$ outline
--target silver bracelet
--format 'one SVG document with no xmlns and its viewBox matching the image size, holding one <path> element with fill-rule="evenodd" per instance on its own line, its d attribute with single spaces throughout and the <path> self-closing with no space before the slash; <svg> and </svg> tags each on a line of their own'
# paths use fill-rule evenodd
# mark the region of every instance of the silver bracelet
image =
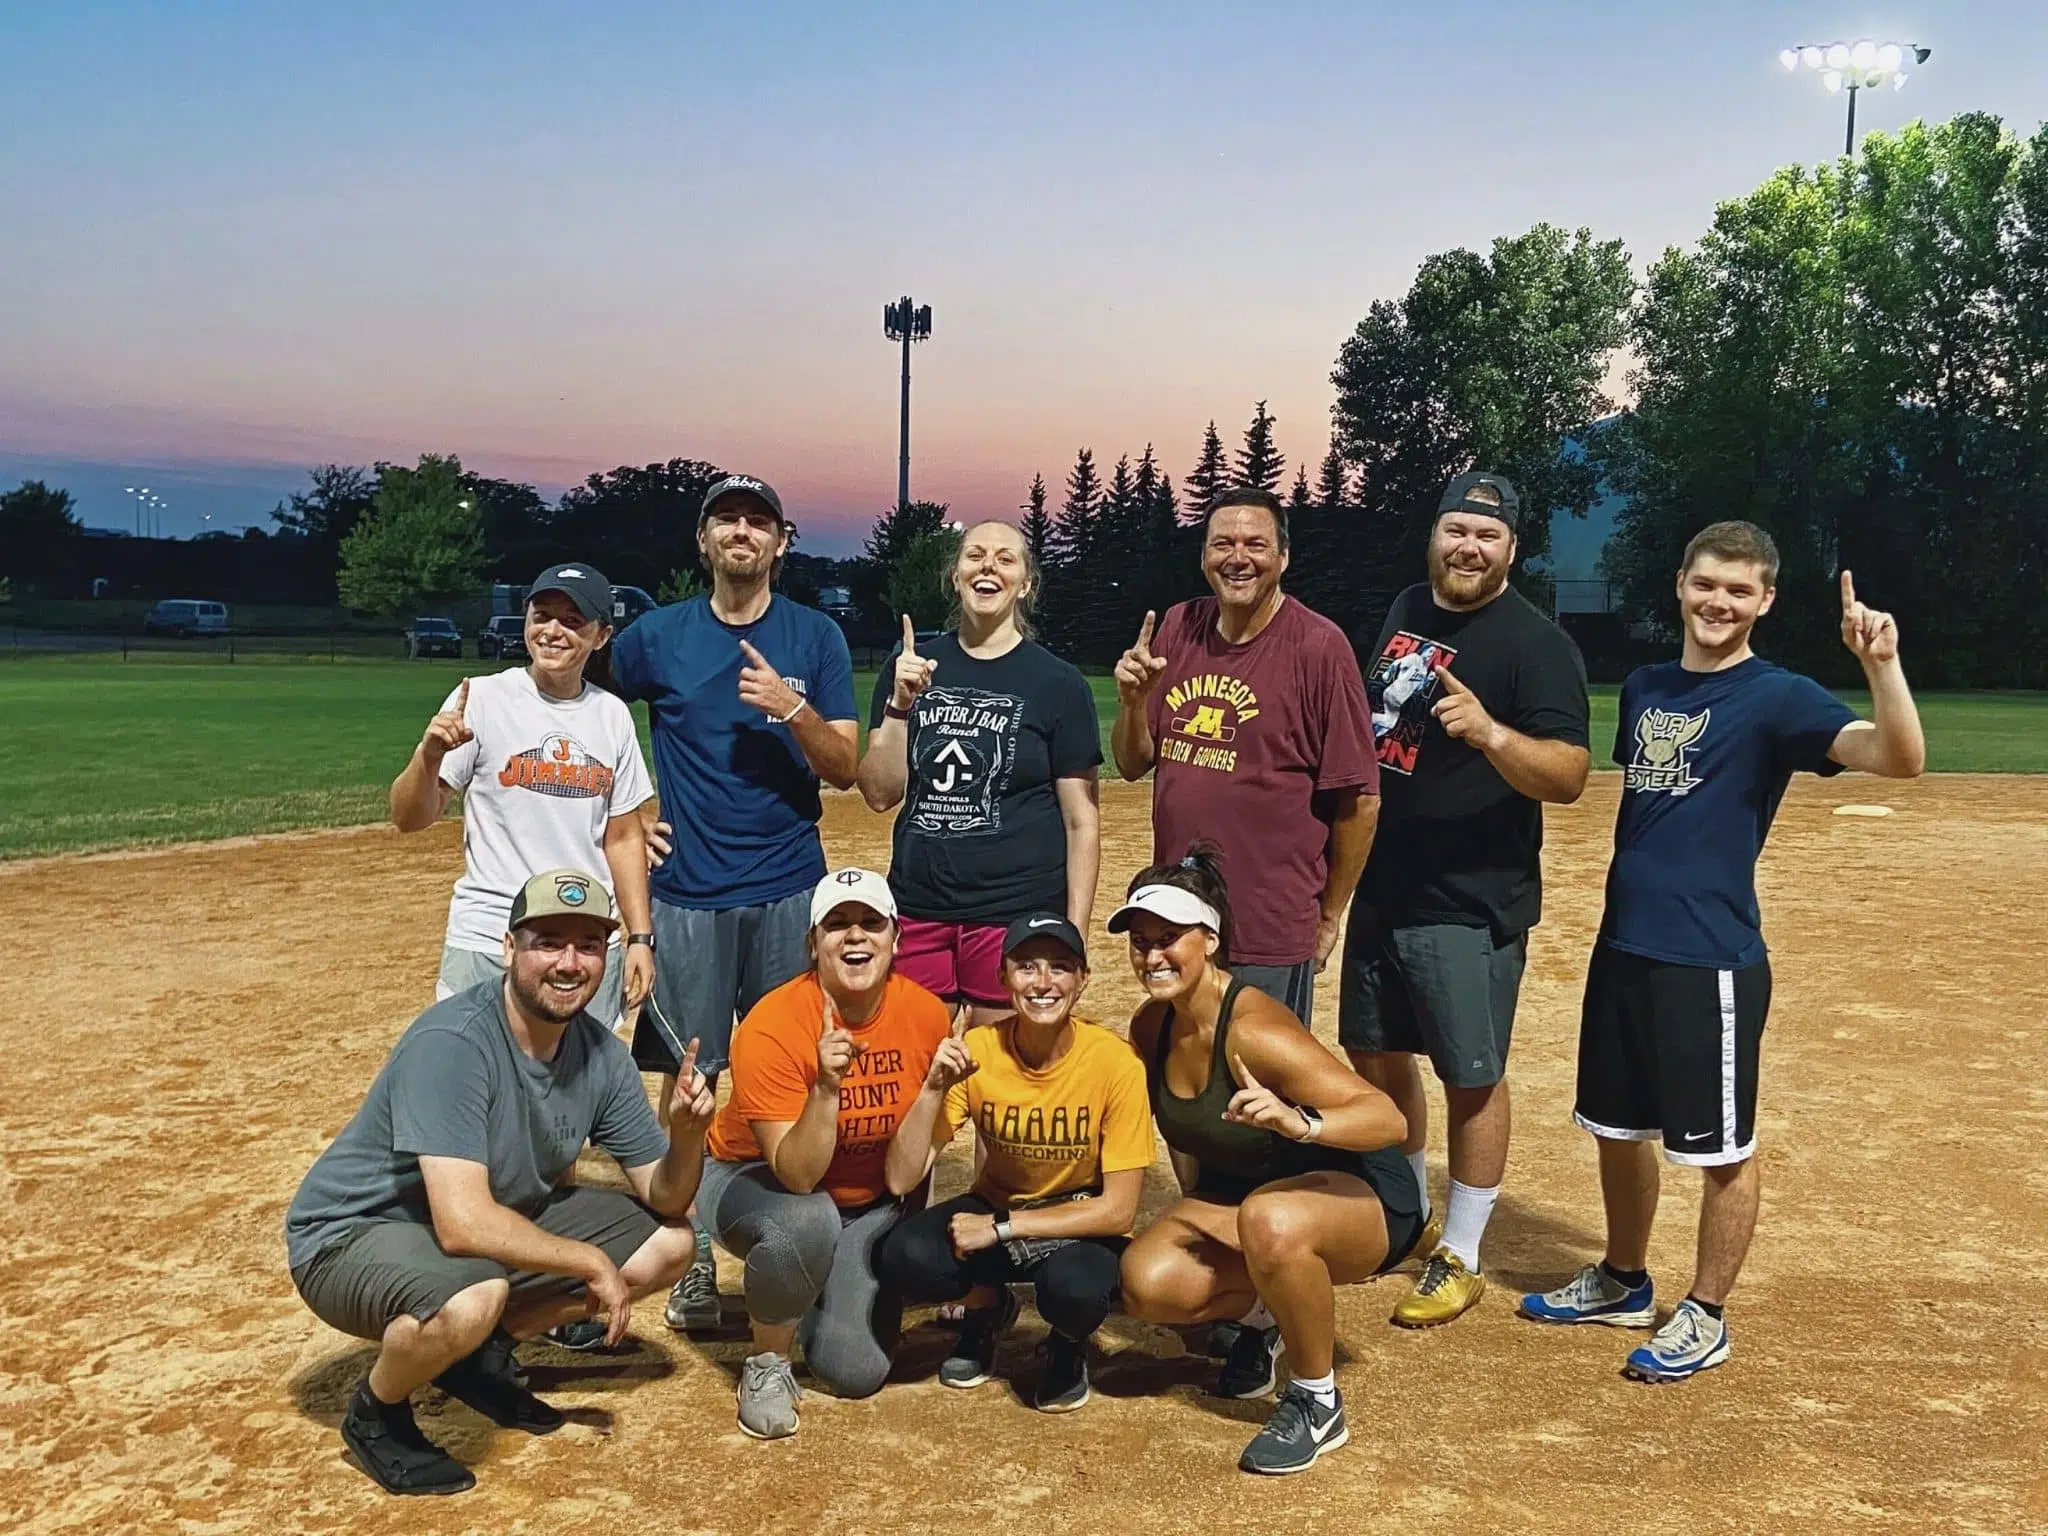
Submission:
<svg viewBox="0 0 2048 1536">
<path fill-rule="evenodd" d="M 784 716 L 779 718 L 773 717 L 773 723 L 780 725 L 788 724 L 806 707 L 808 700 L 800 697 L 795 707 Z"/>
</svg>

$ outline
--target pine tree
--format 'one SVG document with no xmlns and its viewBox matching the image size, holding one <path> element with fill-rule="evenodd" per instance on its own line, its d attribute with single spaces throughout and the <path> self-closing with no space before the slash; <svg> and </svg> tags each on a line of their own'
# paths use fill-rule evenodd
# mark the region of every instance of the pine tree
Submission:
<svg viewBox="0 0 2048 1536">
<path fill-rule="evenodd" d="M 1235 485 L 1275 492 L 1279 486 L 1284 473 L 1285 459 L 1274 440 L 1275 418 L 1267 411 L 1267 401 L 1256 401 L 1255 414 L 1244 434 L 1243 446 L 1235 458 Z"/>
<path fill-rule="evenodd" d="M 1304 465 L 1298 465 L 1296 477 L 1290 488 L 1288 503 L 1290 514 L 1299 514 L 1312 508 L 1314 504 Z"/>
<path fill-rule="evenodd" d="M 1185 483 L 1184 514 L 1191 521 L 1199 521 L 1206 517 L 1209 507 L 1216 497 L 1231 484 L 1230 467 L 1213 418 L 1207 427 L 1197 463 L 1187 476 Z"/>
<path fill-rule="evenodd" d="M 1319 469 L 1316 493 L 1316 505 L 1328 512 L 1334 512 L 1350 504 L 1350 475 L 1337 441 L 1333 438 Z"/>
<path fill-rule="evenodd" d="M 1104 491 L 1090 449 L 1083 446 L 1067 479 L 1067 495 L 1048 541 L 1052 565 L 1059 573 L 1059 581 L 1049 586 L 1043 619 L 1049 647 L 1064 655 L 1074 656 L 1085 625 L 1085 612 Z"/>
<path fill-rule="evenodd" d="M 1053 562 L 1052 542 L 1054 534 L 1054 521 L 1046 506 L 1047 489 L 1041 473 L 1035 475 L 1022 510 L 1026 513 L 1020 525 L 1028 553 L 1042 574 L 1050 572 Z"/>
</svg>

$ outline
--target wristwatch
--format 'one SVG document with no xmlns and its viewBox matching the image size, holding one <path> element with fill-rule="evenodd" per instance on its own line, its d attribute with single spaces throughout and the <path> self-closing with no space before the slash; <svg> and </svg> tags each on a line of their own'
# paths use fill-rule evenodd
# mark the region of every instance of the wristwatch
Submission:
<svg viewBox="0 0 2048 1536">
<path fill-rule="evenodd" d="M 1314 1107 L 1304 1104 L 1298 1104 L 1294 1107 L 1305 1123 L 1305 1133 L 1297 1139 L 1303 1143 L 1313 1143 L 1319 1138 L 1323 1124 L 1322 1116 Z"/>
<path fill-rule="evenodd" d="M 1009 1217 L 1007 1215 L 995 1221 L 993 1230 L 998 1241 L 1006 1244 L 1014 1240 L 1014 1234 Z"/>
<path fill-rule="evenodd" d="M 629 934 L 626 941 L 627 947 L 642 945 L 653 951 L 656 946 L 655 935 L 650 932 Z"/>
<path fill-rule="evenodd" d="M 899 708 L 891 701 L 885 704 L 884 713 L 886 719 L 903 720 L 907 721 L 911 711 L 907 708 Z"/>
</svg>

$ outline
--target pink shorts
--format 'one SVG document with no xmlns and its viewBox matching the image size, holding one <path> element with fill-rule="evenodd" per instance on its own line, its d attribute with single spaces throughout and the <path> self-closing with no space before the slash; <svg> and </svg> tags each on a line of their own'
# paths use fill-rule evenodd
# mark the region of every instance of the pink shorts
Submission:
<svg viewBox="0 0 2048 1536">
<path fill-rule="evenodd" d="M 1006 929 L 1001 925 L 951 923 L 902 917 L 894 969 L 944 999 L 998 1006 L 1008 1003 L 1008 994 L 1001 977 L 1002 942 Z"/>
</svg>

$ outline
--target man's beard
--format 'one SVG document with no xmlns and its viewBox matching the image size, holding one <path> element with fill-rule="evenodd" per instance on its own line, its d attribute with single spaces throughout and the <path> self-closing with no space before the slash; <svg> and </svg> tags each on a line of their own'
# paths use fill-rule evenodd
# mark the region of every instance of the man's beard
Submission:
<svg viewBox="0 0 2048 1536">
<path fill-rule="evenodd" d="M 595 984 L 581 991 L 572 999 L 544 985 L 547 975 L 542 976 L 542 983 L 529 987 L 516 970 L 510 974 L 509 983 L 516 999 L 525 1013 L 557 1023 L 565 1023 L 586 1007 L 597 991 Z"/>
<path fill-rule="evenodd" d="M 1493 598 L 1507 585 L 1508 573 L 1506 564 L 1495 567 L 1490 565 L 1481 571 L 1467 571 L 1451 567 L 1433 548 L 1428 557 L 1430 585 L 1437 594 L 1450 596 L 1457 604 L 1468 606 Z"/>
</svg>

